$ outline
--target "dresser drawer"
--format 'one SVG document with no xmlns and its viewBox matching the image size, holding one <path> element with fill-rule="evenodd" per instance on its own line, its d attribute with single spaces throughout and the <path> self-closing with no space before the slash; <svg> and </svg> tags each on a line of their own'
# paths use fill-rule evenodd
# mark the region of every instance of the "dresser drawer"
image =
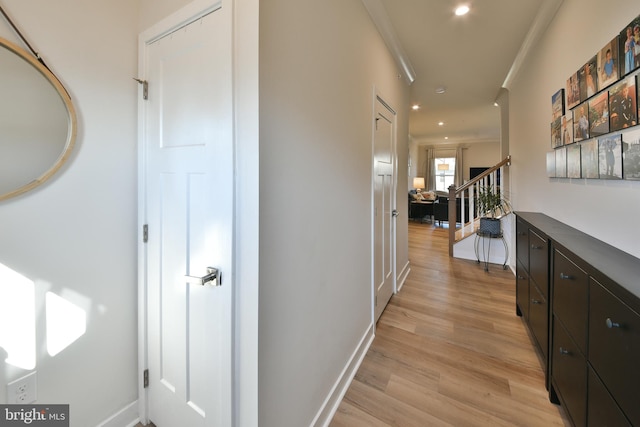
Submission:
<svg viewBox="0 0 640 427">
<path fill-rule="evenodd" d="M 518 217 L 516 221 L 516 250 L 517 258 L 522 264 L 522 265 L 527 272 L 529 271 L 529 233 L 528 224 Z"/>
<path fill-rule="evenodd" d="M 593 370 L 590 366 L 588 369 L 588 399 L 587 408 L 588 406 L 587 421 L 589 427 L 632 427 L 612 397 Z"/>
<path fill-rule="evenodd" d="M 548 298 L 548 273 L 549 269 L 548 244 L 547 240 L 534 232 L 533 230 L 529 230 L 529 273 L 530 277 L 538 286 L 546 298 Z"/>
<path fill-rule="evenodd" d="M 516 301 L 518 313 L 523 316 L 525 320 L 529 320 L 529 280 L 528 275 L 524 268 L 518 260 L 516 267 Z"/>
<path fill-rule="evenodd" d="M 587 346 L 588 297 L 588 275 L 581 269 L 558 250 L 555 250 L 554 255 L 553 296 L 553 314 L 560 319 L 570 335 L 578 345 L 583 353 L 586 354 Z"/>
<path fill-rule="evenodd" d="M 567 332 L 559 320 L 554 318 L 551 371 L 552 383 L 561 399 L 575 426 L 586 426 L 587 385 L 587 364 L 585 359 L 576 344 Z"/>
<path fill-rule="evenodd" d="M 640 425 L 640 347 L 640 316 L 606 289 L 594 279 L 590 277 L 589 354 L 589 359 L 592 366 L 604 383 L 611 394 L 633 425 Z"/>
<path fill-rule="evenodd" d="M 529 324 L 531 329 L 544 356 L 544 360 L 547 360 L 548 350 L 548 328 L 549 310 L 548 303 L 544 296 L 533 282 L 530 282 L 529 289 Z"/>
</svg>

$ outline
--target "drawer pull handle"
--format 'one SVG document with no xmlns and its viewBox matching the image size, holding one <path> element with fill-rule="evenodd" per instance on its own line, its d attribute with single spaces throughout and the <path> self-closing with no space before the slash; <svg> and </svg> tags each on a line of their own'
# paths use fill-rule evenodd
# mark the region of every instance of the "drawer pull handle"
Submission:
<svg viewBox="0 0 640 427">
<path fill-rule="evenodd" d="M 518 275 L 517 278 L 519 280 L 523 280 L 524 278 L 524 276 Z"/>
<path fill-rule="evenodd" d="M 532 244 L 531 247 L 531 249 L 535 250 L 539 250 L 543 248 L 541 246 L 537 246 Z"/>
<path fill-rule="evenodd" d="M 561 272 L 560 275 L 560 279 L 565 280 L 571 280 L 572 278 L 572 276 L 565 274 Z"/>
<path fill-rule="evenodd" d="M 608 329 L 616 328 L 620 328 L 621 326 L 620 324 L 612 321 L 611 318 L 607 318 L 605 322 Z"/>
<path fill-rule="evenodd" d="M 541 304 L 541 301 L 535 299 L 531 299 L 531 301 L 532 303 L 537 305 Z"/>
<path fill-rule="evenodd" d="M 559 348 L 559 353 L 562 355 L 568 355 L 570 354 L 569 350 L 565 349 L 562 347 Z"/>
</svg>

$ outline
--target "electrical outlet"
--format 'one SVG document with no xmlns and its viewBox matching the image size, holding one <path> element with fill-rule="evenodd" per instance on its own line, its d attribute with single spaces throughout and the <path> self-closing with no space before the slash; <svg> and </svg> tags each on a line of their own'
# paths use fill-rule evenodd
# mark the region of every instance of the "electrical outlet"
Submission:
<svg viewBox="0 0 640 427">
<path fill-rule="evenodd" d="M 7 384 L 7 399 L 9 404 L 28 404 L 36 401 L 37 399 L 36 373 L 35 371 L 19 379 Z"/>
</svg>

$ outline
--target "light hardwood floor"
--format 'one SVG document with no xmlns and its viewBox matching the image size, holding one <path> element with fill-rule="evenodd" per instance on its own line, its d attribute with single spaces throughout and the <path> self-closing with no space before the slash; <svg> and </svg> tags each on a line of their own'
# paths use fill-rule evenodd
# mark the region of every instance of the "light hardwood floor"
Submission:
<svg viewBox="0 0 640 427">
<path fill-rule="evenodd" d="M 562 409 L 549 402 L 540 361 L 522 320 L 515 313 L 515 280 L 510 270 L 503 271 L 501 265 L 490 265 L 488 273 L 475 261 L 448 258 L 447 229 L 411 222 L 409 226 L 409 255 L 411 272 L 403 288 L 392 299 L 378 322 L 375 339 L 331 423 L 330 427 L 442 426 L 570 426 Z"/>
</svg>

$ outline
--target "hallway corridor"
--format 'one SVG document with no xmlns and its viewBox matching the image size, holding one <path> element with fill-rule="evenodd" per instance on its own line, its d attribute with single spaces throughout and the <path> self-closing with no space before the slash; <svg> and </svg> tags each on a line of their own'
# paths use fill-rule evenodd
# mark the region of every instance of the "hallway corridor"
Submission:
<svg viewBox="0 0 640 427">
<path fill-rule="evenodd" d="M 561 408 L 549 402 L 539 359 L 522 321 L 515 313 L 515 281 L 512 272 L 491 264 L 488 273 L 477 262 L 448 258 L 447 229 L 409 222 L 409 256 L 411 272 L 403 288 L 392 299 L 378 322 L 375 339 L 331 423 L 331 427 L 438 426 L 570 426 Z"/>
</svg>

